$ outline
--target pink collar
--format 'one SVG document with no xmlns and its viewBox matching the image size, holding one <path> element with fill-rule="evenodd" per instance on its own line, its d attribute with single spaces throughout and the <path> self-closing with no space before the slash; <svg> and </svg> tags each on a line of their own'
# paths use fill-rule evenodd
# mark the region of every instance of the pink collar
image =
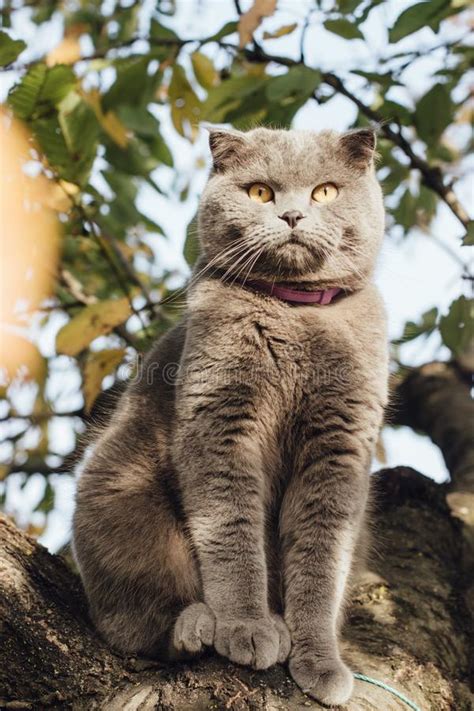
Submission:
<svg viewBox="0 0 474 711">
<path fill-rule="evenodd" d="M 334 297 L 338 295 L 342 290 L 338 287 L 325 290 L 313 291 L 304 291 L 278 285 L 278 284 L 261 281 L 250 281 L 245 285 L 255 290 L 262 292 L 286 302 L 295 304 L 299 303 L 304 304 L 315 304 L 326 305 L 330 304 Z"/>
</svg>

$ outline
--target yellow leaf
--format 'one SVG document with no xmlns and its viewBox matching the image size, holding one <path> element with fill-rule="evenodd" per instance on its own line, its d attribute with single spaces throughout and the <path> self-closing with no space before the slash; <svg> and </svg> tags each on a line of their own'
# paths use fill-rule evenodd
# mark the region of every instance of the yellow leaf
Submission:
<svg viewBox="0 0 474 711">
<path fill-rule="evenodd" d="M 89 413 L 97 397 L 101 390 L 101 386 L 104 378 L 115 370 L 122 360 L 125 353 L 125 348 L 119 349 L 108 349 L 98 352 L 91 353 L 87 359 L 84 368 L 84 395 L 86 412 Z"/>
<path fill-rule="evenodd" d="M 129 137 L 127 129 L 124 125 L 112 111 L 108 111 L 106 114 L 99 118 L 100 123 L 104 129 L 113 140 L 118 145 L 122 148 L 126 147 L 129 141 Z"/>
<path fill-rule="evenodd" d="M 254 31 L 258 28 L 264 18 L 272 15 L 276 9 L 276 0 L 254 0 L 253 6 L 245 13 L 241 15 L 238 26 L 239 37 L 240 39 L 239 45 L 242 48 L 252 40 Z"/>
<path fill-rule="evenodd" d="M 201 103 L 188 80 L 184 68 L 178 64 L 174 64 L 171 81 L 169 87 L 169 99 L 171 107 L 171 116 L 174 127 L 178 133 L 192 141 L 194 141 L 198 134 L 198 124 L 201 112 Z"/>
<path fill-rule="evenodd" d="M 282 37 L 291 33 L 296 29 L 298 23 L 293 23 L 291 24 L 282 26 L 273 32 L 263 32 L 263 39 L 273 39 Z"/>
<path fill-rule="evenodd" d="M 108 300 L 92 304 L 86 307 L 59 331 L 56 337 L 56 349 L 58 353 L 75 356 L 85 348 L 97 337 L 108 333 L 115 327 L 123 323 L 130 316 L 131 308 L 127 298 Z"/>
<path fill-rule="evenodd" d="M 194 73 L 199 83 L 206 89 L 210 89 L 217 84 L 219 80 L 219 76 L 212 61 L 203 53 L 196 51 L 191 55 L 191 59 Z"/>
<path fill-rule="evenodd" d="M 58 212 L 68 212 L 74 204 L 73 197 L 79 190 L 78 186 L 63 180 L 61 180 L 57 183 L 52 184 L 50 192 L 45 202 L 46 206 Z"/>
<path fill-rule="evenodd" d="M 25 530 L 26 534 L 32 537 L 37 538 L 44 532 L 46 527 L 45 524 L 35 524 L 31 522 L 29 522 Z"/>
<path fill-rule="evenodd" d="M 89 92 L 82 92 L 82 97 L 91 107 L 95 113 L 98 121 L 106 132 L 121 148 L 125 148 L 128 144 L 129 138 L 129 134 L 127 129 L 114 112 L 110 111 L 104 114 L 101 104 L 101 96 L 99 91 L 95 89 Z"/>
<path fill-rule="evenodd" d="M 57 64 L 72 64 L 81 58 L 81 53 L 79 41 L 76 36 L 66 36 L 52 51 L 47 54 L 46 61 L 47 66 L 51 67 Z"/>
</svg>

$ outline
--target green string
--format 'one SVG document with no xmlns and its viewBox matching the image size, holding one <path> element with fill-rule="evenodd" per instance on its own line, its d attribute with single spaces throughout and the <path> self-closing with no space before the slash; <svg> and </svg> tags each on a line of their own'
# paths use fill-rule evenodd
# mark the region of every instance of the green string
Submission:
<svg viewBox="0 0 474 711">
<path fill-rule="evenodd" d="M 380 681 L 367 676 L 360 673 L 354 673 L 354 678 L 358 680 L 366 682 L 372 684 L 381 688 L 398 698 L 408 706 L 415 711 L 422 711 L 415 703 L 410 700 L 403 694 L 395 689 Z"/>
</svg>

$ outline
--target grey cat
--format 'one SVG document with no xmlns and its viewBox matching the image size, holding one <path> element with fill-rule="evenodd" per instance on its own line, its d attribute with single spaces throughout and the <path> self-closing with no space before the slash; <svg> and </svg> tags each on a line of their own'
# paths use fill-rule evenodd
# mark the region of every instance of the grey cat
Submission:
<svg viewBox="0 0 474 711">
<path fill-rule="evenodd" d="M 157 342 L 85 461 L 79 481 L 74 526 L 74 550 L 96 627 L 119 652 L 180 660 L 210 647 L 233 662 L 263 669 L 289 658 L 289 671 L 303 691 L 326 704 L 346 703 L 352 691 L 353 675 L 340 657 L 338 638 L 346 592 L 365 539 L 370 464 L 387 397 L 387 344 L 384 309 L 371 277 L 385 228 L 382 194 L 374 172 L 375 133 L 368 128 L 345 133 L 257 129 L 244 133 L 214 129 L 209 135 L 214 167 L 201 199 L 199 225 L 202 255 L 188 291 L 184 319 Z"/>
</svg>

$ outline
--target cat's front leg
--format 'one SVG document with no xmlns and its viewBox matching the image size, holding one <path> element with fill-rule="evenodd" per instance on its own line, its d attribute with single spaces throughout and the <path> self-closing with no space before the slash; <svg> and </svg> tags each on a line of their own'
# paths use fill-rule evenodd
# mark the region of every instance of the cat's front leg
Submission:
<svg viewBox="0 0 474 711">
<path fill-rule="evenodd" d="M 203 591 L 203 600 L 215 617 L 213 645 L 218 653 L 237 663 L 249 665 L 257 669 L 265 669 L 288 656 L 290 644 L 288 631 L 282 619 L 270 613 L 268 606 L 267 573 L 264 540 L 264 480 L 252 387 L 237 383 L 215 387 L 214 391 L 196 389 L 182 391 L 181 418 L 176 437 L 175 460 L 179 476 L 187 524 L 198 559 Z M 177 623 L 176 630 L 181 630 L 178 642 L 185 645 L 186 634 L 182 632 L 184 615 L 191 613 L 185 610 Z"/>
<path fill-rule="evenodd" d="M 292 648 L 289 665 L 291 674 L 300 687 L 311 696 L 328 705 L 346 703 L 354 687 L 352 673 L 341 658 L 338 639 L 339 625 L 347 580 L 350 573 L 354 551 L 361 529 L 367 499 L 369 479 L 369 448 L 364 436 L 356 432 L 349 433 L 345 413 L 343 419 L 335 415 L 332 424 L 327 422 L 308 425 L 302 439 L 299 460 L 284 498 L 281 514 L 281 526 L 284 567 L 285 618 L 291 634 Z M 335 437 L 337 422 L 341 423 L 340 435 Z M 331 438 L 323 439 L 326 431 L 331 431 Z"/>
</svg>

